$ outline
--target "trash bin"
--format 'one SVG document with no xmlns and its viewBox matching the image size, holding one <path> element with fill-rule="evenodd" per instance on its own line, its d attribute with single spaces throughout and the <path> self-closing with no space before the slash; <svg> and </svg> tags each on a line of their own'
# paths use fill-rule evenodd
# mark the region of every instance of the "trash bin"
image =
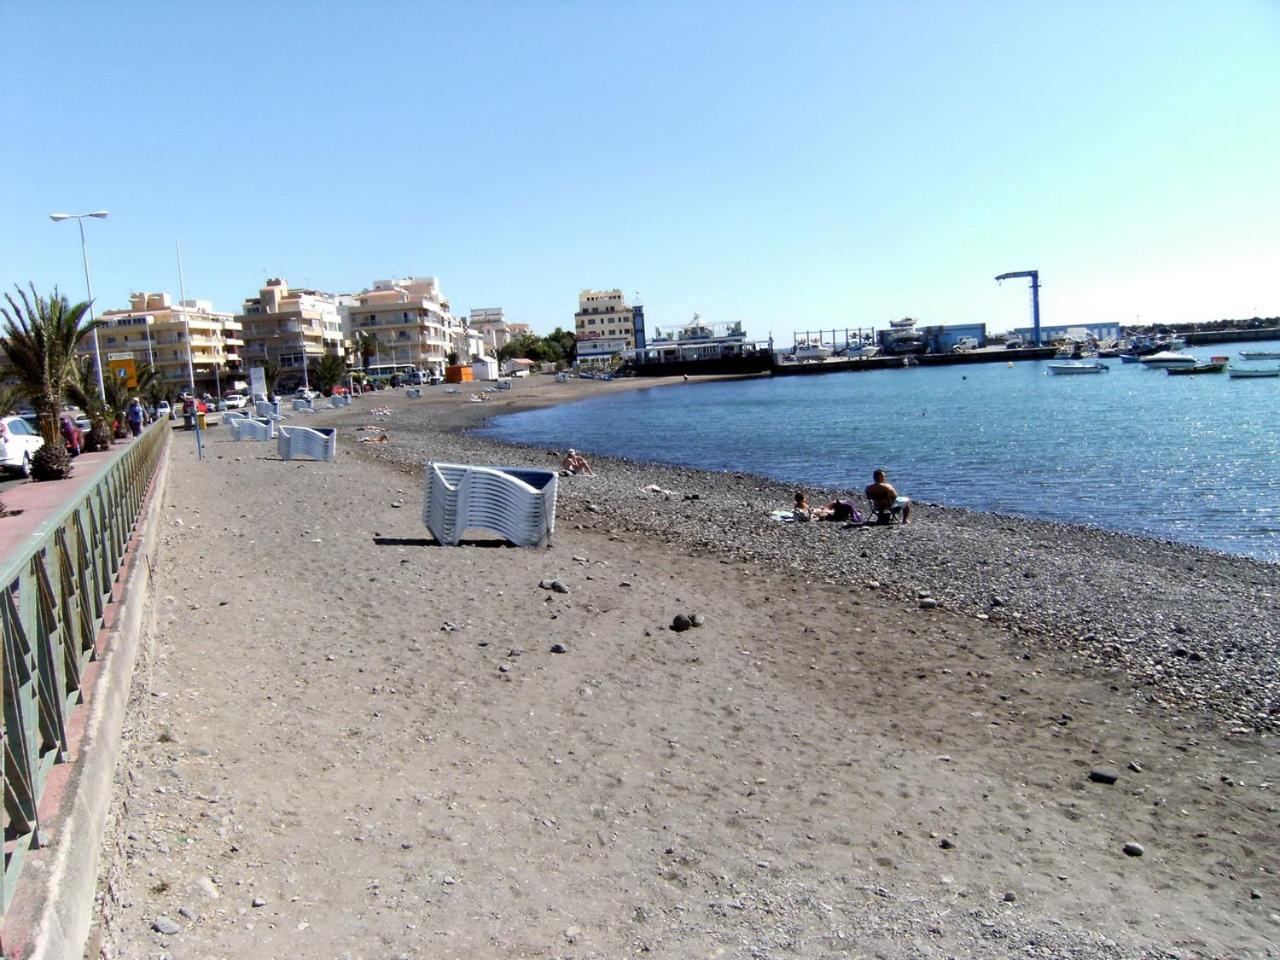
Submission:
<svg viewBox="0 0 1280 960">
<path fill-rule="evenodd" d="M 196 414 L 197 425 L 200 430 L 204 430 L 207 429 L 206 424 L 206 415 L 203 411 Z"/>
</svg>

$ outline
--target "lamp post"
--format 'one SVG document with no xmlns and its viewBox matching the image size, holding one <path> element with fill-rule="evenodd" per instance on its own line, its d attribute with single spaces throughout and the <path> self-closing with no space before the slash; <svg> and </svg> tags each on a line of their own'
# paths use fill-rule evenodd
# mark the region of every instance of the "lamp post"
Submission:
<svg viewBox="0 0 1280 960">
<path fill-rule="evenodd" d="M 95 319 L 93 298 L 87 252 L 87 245 L 83 225 L 83 219 L 90 217 L 104 220 L 110 213 L 106 210 L 100 210 L 89 213 L 77 215 L 62 213 L 52 213 L 49 218 L 55 222 L 59 222 L 70 219 L 75 219 L 79 227 L 82 244 L 82 252 L 91 322 Z M 93 331 L 94 352 L 97 381 L 101 398 L 105 401 L 105 389 L 104 385 L 98 333 L 96 327 Z"/>
</svg>

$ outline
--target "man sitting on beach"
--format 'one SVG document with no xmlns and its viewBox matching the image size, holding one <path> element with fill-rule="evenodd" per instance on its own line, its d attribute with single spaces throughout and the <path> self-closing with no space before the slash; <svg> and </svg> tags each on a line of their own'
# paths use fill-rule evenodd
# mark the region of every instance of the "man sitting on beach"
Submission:
<svg viewBox="0 0 1280 960">
<path fill-rule="evenodd" d="M 569 449 L 562 463 L 562 468 L 570 475 L 582 474 L 589 475 L 594 475 L 590 466 L 586 460 L 573 449 Z"/>
<path fill-rule="evenodd" d="M 895 488 L 887 482 L 885 473 L 881 468 L 873 471 L 873 483 L 865 488 L 864 494 L 872 504 L 878 515 L 880 522 L 888 522 L 894 514 L 900 514 L 903 524 L 909 523 L 911 508 L 910 500 L 899 495 Z"/>
</svg>

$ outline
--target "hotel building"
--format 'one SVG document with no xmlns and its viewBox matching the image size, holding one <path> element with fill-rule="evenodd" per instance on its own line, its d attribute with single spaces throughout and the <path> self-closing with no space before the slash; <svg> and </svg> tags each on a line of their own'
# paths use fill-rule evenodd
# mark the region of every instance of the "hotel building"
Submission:
<svg viewBox="0 0 1280 960">
<path fill-rule="evenodd" d="M 244 300 L 241 314 L 236 319 L 243 327 L 244 348 L 242 354 L 246 369 L 272 360 L 280 365 L 282 375 L 294 372 L 300 379 L 304 365 L 310 366 L 326 355 L 345 356 L 342 319 L 338 295 L 309 289 L 291 290 L 284 279 L 269 278 L 258 296 Z"/>
<path fill-rule="evenodd" d="M 121 372 L 129 362 L 136 369 L 146 365 L 154 366 L 160 373 L 164 386 L 174 394 L 185 391 L 188 386 L 188 329 L 192 371 L 197 392 L 219 393 L 242 385 L 241 352 L 244 345 L 240 323 L 231 314 L 214 310 L 210 301 L 190 300 L 174 305 L 168 293 L 138 293 L 130 295 L 130 309 L 105 311 L 101 316 L 104 325 L 97 331 L 105 376 L 111 368 Z M 93 354 L 93 337 L 86 337 L 77 348 L 81 354 Z"/>
<path fill-rule="evenodd" d="M 355 342 L 362 334 L 373 333 L 376 343 L 376 352 L 372 364 L 410 364 L 421 371 L 442 374 L 450 353 L 457 353 L 460 362 L 467 363 L 484 353 L 484 335 L 451 314 L 449 301 L 442 296 L 438 277 L 408 278 L 375 281 L 372 289 L 352 296 L 347 311 L 350 335 Z"/>
<path fill-rule="evenodd" d="M 644 320 L 643 307 L 628 305 L 620 289 L 606 291 L 584 290 L 579 294 L 579 308 L 574 317 L 578 360 L 582 362 L 607 362 L 624 353 L 644 348 Z"/>
</svg>

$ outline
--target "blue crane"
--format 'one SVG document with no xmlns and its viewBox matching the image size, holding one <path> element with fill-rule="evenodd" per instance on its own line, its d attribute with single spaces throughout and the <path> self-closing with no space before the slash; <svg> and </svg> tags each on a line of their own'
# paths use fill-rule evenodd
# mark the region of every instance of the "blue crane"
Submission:
<svg viewBox="0 0 1280 960">
<path fill-rule="evenodd" d="M 1004 273 L 995 277 L 998 282 L 1008 279 L 1024 277 L 1030 278 L 1032 298 L 1033 335 L 1033 346 L 1040 346 L 1040 316 L 1038 295 L 1040 286 L 1037 270 L 1029 270 Z"/>
</svg>

